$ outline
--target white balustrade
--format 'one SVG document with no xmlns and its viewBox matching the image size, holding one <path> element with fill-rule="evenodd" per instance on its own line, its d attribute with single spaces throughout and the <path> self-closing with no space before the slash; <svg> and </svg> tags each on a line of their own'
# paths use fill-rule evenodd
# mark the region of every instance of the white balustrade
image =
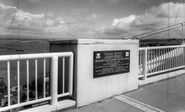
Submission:
<svg viewBox="0 0 185 112">
<path fill-rule="evenodd" d="M 185 45 L 178 45 L 174 46 L 168 46 L 150 47 L 143 47 L 139 48 L 139 78 L 142 78 L 143 80 L 147 79 L 147 77 L 164 72 L 168 72 L 174 70 L 184 68 L 185 57 L 184 52 L 185 54 Z"/>
<path fill-rule="evenodd" d="M 33 54 L 11 55 L 4 55 L 0 56 L 0 62 L 5 62 L 7 63 L 6 68 L 7 68 L 6 72 L 7 80 L 7 92 L 1 99 L 3 101 L 8 103 L 0 108 L 0 111 L 5 111 L 10 110 L 15 108 L 19 108 L 27 105 L 31 105 L 44 102 L 50 102 L 51 105 L 56 105 L 58 101 L 58 98 L 66 96 L 69 96 L 73 94 L 73 53 L 71 52 L 64 52 L 60 53 L 45 53 Z M 62 67 L 63 71 L 62 76 L 63 76 L 62 83 L 63 91 L 62 93 L 58 93 L 58 67 L 59 63 L 58 61 L 59 57 L 63 59 Z M 17 71 L 16 80 L 16 85 L 17 91 L 12 92 L 13 89 L 11 89 L 12 78 L 11 78 L 14 72 L 12 72 L 12 68 L 11 67 L 17 68 L 16 71 Z M 31 82 L 31 80 L 34 80 L 34 87 L 35 89 L 33 93 L 35 94 L 34 98 L 30 98 L 30 91 L 34 90 L 29 86 Z M 40 87 L 44 90 L 38 90 L 41 88 L 38 86 L 41 82 L 38 81 L 39 75 L 40 71 L 41 72 L 43 81 L 42 83 L 42 87 Z M 26 100 L 24 101 L 21 100 L 23 93 L 23 91 L 26 95 Z M 25 86 L 21 85 L 23 80 L 26 81 Z M 34 63 L 34 67 L 32 68 L 30 63 Z M 48 77 L 46 75 L 48 70 L 50 73 Z M 69 66 L 65 66 L 65 63 L 69 63 Z M 69 78 L 65 81 L 67 74 Z M 49 84 L 47 84 L 48 78 L 49 77 Z M 68 87 L 64 86 L 67 82 Z M 50 90 L 51 91 L 48 91 L 48 85 L 50 89 Z M 16 102 L 12 103 L 13 100 L 16 100 Z M 65 61 L 68 57 L 69 61 Z M 51 69 L 49 71 L 49 66 Z M 42 68 L 42 71 L 39 69 Z M 23 90 L 21 89 L 26 89 L 27 90 Z M 16 62 L 16 64 L 12 63 Z M 47 93 L 50 92 L 49 95 Z M 22 63 L 25 62 L 25 64 Z M 16 95 L 13 94 L 16 93 Z M 7 96 L 7 98 L 4 97 Z M 39 92 L 42 91 L 41 93 Z"/>
</svg>

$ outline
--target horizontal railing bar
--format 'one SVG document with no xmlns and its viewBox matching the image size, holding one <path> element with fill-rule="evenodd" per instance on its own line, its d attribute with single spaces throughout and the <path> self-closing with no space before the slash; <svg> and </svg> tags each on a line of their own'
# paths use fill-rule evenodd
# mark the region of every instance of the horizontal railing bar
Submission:
<svg viewBox="0 0 185 112">
<path fill-rule="evenodd" d="M 159 74 L 165 72 L 171 71 L 184 68 L 185 66 L 183 64 L 183 66 L 172 68 L 161 71 L 150 73 L 147 74 L 147 76 L 150 76 L 155 74 Z M 144 77 L 144 75 L 139 75 L 139 79 L 140 78 Z"/>
<path fill-rule="evenodd" d="M 147 49 L 148 50 L 157 49 L 161 49 L 172 48 L 176 48 L 185 47 L 185 45 L 177 45 L 173 46 L 162 46 L 158 47 L 160 46 L 154 47 L 140 47 L 139 50 L 143 50 Z"/>
<path fill-rule="evenodd" d="M 71 52 L 61 52 L 59 53 L 42 53 L 32 54 L 28 54 L 14 55 L 1 55 L 0 57 L 0 61 L 11 61 L 19 59 L 20 60 L 37 59 L 36 58 L 38 59 L 43 58 L 50 58 L 54 56 L 63 57 L 68 57 L 74 54 Z"/>
<path fill-rule="evenodd" d="M 24 106 L 33 104 L 42 102 L 46 101 L 51 100 L 51 97 L 47 97 L 45 98 L 39 99 L 27 102 L 22 103 L 9 106 L 1 108 L 0 107 L 0 112 L 3 111 L 11 110 L 12 109 L 22 107 Z"/>
<path fill-rule="evenodd" d="M 64 93 L 57 95 L 58 98 L 66 96 L 69 96 L 71 94 L 68 92 L 66 93 Z"/>
</svg>

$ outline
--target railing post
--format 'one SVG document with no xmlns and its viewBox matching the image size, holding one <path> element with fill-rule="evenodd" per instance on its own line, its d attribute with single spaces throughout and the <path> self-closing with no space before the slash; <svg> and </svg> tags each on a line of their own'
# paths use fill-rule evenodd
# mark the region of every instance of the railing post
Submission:
<svg viewBox="0 0 185 112">
<path fill-rule="evenodd" d="M 142 66 L 143 72 L 142 71 L 143 76 L 143 80 L 146 80 L 147 78 L 147 49 L 144 49 L 143 52 L 143 59 L 141 60 L 143 60 L 142 64 L 143 62 L 143 68 Z"/>
<path fill-rule="evenodd" d="M 72 54 L 69 59 L 69 92 L 71 96 L 73 93 L 73 54 Z"/>
<path fill-rule="evenodd" d="M 52 99 L 51 100 L 51 105 L 56 105 L 58 100 L 57 96 L 58 94 L 58 57 L 57 56 L 53 56 L 51 60 L 51 77 L 50 75 L 51 80 L 50 87 L 51 87 L 50 91 Z"/>
</svg>

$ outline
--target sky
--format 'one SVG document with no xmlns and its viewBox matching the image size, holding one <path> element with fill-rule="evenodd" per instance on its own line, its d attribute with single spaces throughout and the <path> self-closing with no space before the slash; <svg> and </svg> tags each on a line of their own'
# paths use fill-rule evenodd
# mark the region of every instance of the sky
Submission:
<svg viewBox="0 0 185 112">
<path fill-rule="evenodd" d="M 59 38 L 68 38 L 66 39 L 75 38 L 125 38 L 134 36 L 143 33 L 155 30 L 156 29 L 176 24 L 181 23 L 185 21 L 185 0 L 0 0 L 0 35 L 5 36 L 13 35 L 16 39 L 20 36 L 32 38 L 46 38 L 50 39 Z M 170 32 L 172 36 L 177 38 L 182 36 L 182 29 L 180 26 L 178 29 Z M 165 37 L 168 33 L 162 33 L 157 36 L 152 38 L 161 38 Z"/>
</svg>

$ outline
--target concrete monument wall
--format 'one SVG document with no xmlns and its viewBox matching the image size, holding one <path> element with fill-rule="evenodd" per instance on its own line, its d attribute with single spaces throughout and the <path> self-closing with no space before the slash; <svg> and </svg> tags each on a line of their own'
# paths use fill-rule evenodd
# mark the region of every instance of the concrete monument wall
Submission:
<svg viewBox="0 0 185 112">
<path fill-rule="evenodd" d="M 50 42 L 50 48 L 51 52 L 60 52 L 73 51 L 75 59 L 74 66 L 74 93 L 73 97 L 77 102 L 77 107 L 79 107 L 99 101 L 100 101 L 113 96 L 137 89 L 138 87 L 138 66 L 139 40 L 131 40 L 111 39 L 79 39 L 75 40 L 64 40 L 54 41 Z"/>
</svg>

